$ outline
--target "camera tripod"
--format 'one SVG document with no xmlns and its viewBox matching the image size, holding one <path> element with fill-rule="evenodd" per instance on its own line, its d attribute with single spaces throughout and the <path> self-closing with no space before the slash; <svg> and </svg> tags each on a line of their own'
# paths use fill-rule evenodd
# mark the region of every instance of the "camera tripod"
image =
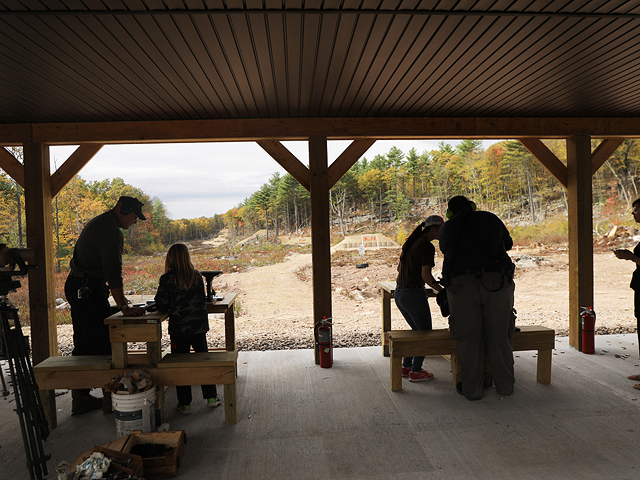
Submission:
<svg viewBox="0 0 640 480">
<path fill-rule="evenodd" d="M 34 376 L 27 339 L 23 334 L 19 320 L 18 309 L 11 304 L 7 297 L 9 292 L 14 292 L 22 285 L 11 277 L 25 275 L 28 268 L 34 268 L 33 265 L 27 266 L 18 249 L 6 249 L 5 245 L 0 245 L 0 253 L 8 259 L 9 267 L 4 267 L 4 263 L 0 261 L 0 336 L 9 366 L 16 404 L 16 411 L 19 417 L 29 472 L 31 480 L 42 480 L 47 473 L 46 461 L 51 457 L 44 454 L 42 443 L 49 436 L 49 428 L 44 413 L 38 387 Z M 17 264 L 18 270 L 14 269 Z"/>
</svg>

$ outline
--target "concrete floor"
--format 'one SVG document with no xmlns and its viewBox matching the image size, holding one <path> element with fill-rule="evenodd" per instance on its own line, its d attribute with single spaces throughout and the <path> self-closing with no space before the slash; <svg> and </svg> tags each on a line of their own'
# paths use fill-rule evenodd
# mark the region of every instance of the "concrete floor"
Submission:
<svg viewBox="0 0 640 480">
<path fill-rule="evenodd" d="M 516 388 L 513 396 L 502 398 L 489 388 L 481 401 L 471 402 L 457 394 L 451 383 L 449 364 L 441 357 L 427 357 L 424 367 L 435 373 L 435 380 L 415 384 L 404 380 L 402 393 L 389 391 L 389 360 L 381 355 L 381 347 L 335 349 L 333 369 L 322 369 L 314 364 L 312 350 L 239 352 L 238 398 L 239 418 L 237 425 L 225 425 L 223 407 L 208 410 L 201 401 L 199 389 L 194 389 L 193 413 L 187 417 L 168 407 L 166 419 L 172 430 L 185 430 L 187 438 L 186 452 L 178 479 L 348 479 L 352 480 L 503 479 L 640 479 L 640 393 L 625 376 L 640 372 L 636 335 L 597 336 L 595 355 L 584 355 L 569 347 L 567 338 L 559 338 L 553 358 L 552 385 L 542 385 L 535 381 L 535 352 L 518 352 L 516 359 Z M 70 415 L 70 393 L 58 397 L 58 427 L 52 431 L 43 448 L 52 456 L 47 463 L 50 478 L 55 478 L 55 467 L 61 460 L 72 461 L 78 453 L 116 438 L 114 417 L 97 411 L 76 417 Z M 28 478 L 18 420 L 12 396 L 0 399 L 0 479 Z M 175 388 L 167 390 L 167 407 L 175 405 Z"/>
</svg>

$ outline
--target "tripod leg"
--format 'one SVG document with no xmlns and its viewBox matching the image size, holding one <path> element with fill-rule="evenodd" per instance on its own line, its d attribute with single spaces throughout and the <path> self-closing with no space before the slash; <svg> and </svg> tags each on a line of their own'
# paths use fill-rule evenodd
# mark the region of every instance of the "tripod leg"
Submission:
<svg viewBox="0 0 640 480">
<path fill-rule="evenodd" d="M 2 396 L 8 396 L 10 392 L 8 391 L 6 383 L 4 376 L 4 373 L 1 367 L 0 368 L 0 378 L 2 382 L 2 388 L 3 388 L 2 392 Z"/>
</svg>

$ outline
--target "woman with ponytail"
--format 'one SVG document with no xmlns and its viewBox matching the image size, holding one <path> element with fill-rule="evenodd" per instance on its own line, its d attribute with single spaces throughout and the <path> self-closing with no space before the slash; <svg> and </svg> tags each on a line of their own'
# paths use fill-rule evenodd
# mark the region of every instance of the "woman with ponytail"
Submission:
<svg viewBox="0 0 640 480">
<path fill-rule="evenodd" d="M 435 265 L 435 248 L 430 241 L 438 239 L 440 228 L 445 221 L 439 215 L 431 215 L 412 232 L 403 245 L 398 268 L 398 274 L 394 296 L 396 304 L 407 322 L 413 330 L 432 330 L 432 319 L 425 287 L 425 283 L 437 292 L 443 288 L 433 277 L 432 270 Z M 429 380 L 433 378 L 433 374 L 421 368 L 425 357 L 404 357 L 402 364 L 402 376 L 407 377 L 413 382 Z"/>
</svg>

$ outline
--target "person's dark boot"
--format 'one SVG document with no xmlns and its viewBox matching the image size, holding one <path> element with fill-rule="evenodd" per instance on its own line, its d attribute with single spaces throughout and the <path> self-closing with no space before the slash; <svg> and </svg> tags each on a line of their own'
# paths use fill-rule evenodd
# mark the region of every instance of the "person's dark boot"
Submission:
<svg viewBox="0 0 640 480">
<path fill-rule="evenodd" d="M 80 415 L 88 412 L 89 411 L 98 409 L 102 408 L 103 403 L 102 399 L 97 398 L 90 395 L 91 394 L 83 395 L 82 390 L 72 390 L 72 415 Z"/>
<path fill-rule="evenodd" d="M 103 413 L 108 414 L 112 413 L 113 411 L 112 400 L 111 391 L 104 389 L 103 390 L 102 409 Z"/>
</svg>

